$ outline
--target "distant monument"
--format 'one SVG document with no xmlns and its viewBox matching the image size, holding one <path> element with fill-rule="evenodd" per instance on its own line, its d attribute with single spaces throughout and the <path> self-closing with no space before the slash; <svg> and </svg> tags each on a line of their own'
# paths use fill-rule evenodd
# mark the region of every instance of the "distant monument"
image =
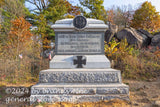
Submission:
<svg viewBox="0 0 160 107">
<path fill-rule="evenodd" d="M 110 66 L 110 62 L 104 54 L 104 33 L 108 27 L 103 21 L 94 19 L 87 19 L 82 16 L 78 16 L 73 19 L 68 19 L 58 20 L 52 27 L 55 32 L 55 40 L 56 54 L 50 62 L 50 69 L 42 70 L 39 75 L 39 83 L 31 87 L 31 104 L 38 100 L 44 102 L 52 102 L 50 103 L 59 102 L 71 102 L 75 103 L 82 102 L 95 102 L 103 100 L 108 100 L 116 98 L 125 100 L 129 100 L 129 87 L 121 82 L 121 74 L 119 70 L 111 69 Z"/>
</svg>

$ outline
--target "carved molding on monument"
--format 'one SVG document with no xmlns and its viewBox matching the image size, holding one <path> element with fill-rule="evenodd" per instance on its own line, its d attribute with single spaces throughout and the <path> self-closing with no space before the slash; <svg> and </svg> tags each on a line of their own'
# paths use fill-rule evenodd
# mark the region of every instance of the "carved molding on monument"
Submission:
<svg viewBox="0 0 160 107">
<path fill-rule="evenodd" d="M 55 69 L 57 70 L 51 70 L 55 72 L 52 72 L 48 70 L 41 71 L 39 77 L 39 83 L 72 83 L 74 84 L 81 83 L 79 84 L 86 83 L 94 84 L 99 83 L 105 84 L 116 83 L 121 83 L 121 77 L 120 72 L 121 71 L 117 70 L 110 69 L 110 72 L 108 69 L 108 71 L 104 69 L 105 70 L 97 69 L 93 69 L 93 70 L 88 72 L 88 71 L 84 69 L 83 71 L 83 69 L 75 70 L 66 70 L 68 69 L 61 70 Z"/>
<path fill-rule="evenodd" d="M 64 19 L 56 21 L 54 25 L 51 26 L 51 28 L 53 28 L 55 32 L 67 32 L 65 31 L 69 32 L 73 32 L 78 30 L 76 29 L 75 28 L 73 24 L 73 19 Z M 100 32 L 105 32 L 108 27 L 108 25 L 105 25 L 105 23 L 103 21 L 89 18 L 86 19 L 87 23 L 85 27 L 86 28 L 82 30 L 84 31 L 88 31 L 93 32 L 95 31 Z"/>
</svg>

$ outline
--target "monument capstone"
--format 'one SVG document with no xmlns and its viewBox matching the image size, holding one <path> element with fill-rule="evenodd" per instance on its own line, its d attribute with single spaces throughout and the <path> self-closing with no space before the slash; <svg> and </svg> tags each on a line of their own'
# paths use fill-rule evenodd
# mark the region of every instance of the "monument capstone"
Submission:
<svg viewBox="0 0 160 107">
<path fill-rule="evenodd" d="M 110 62 L 104 54 L 104 33 L 108 27 L 103 21 L 94 19 L 86 18 L 82 16 L 78 16 L 73 19 L 68 19 L 58 20 L 52 27 L 55 32 L 55 48 L 56 54 L 50 62 L 50 69 L 40 71 L 39 76 L 39 83 L 31 87 L 31 104 L 39 100 L 43 102 L 48 102 L 52 103 L 59 102 L 69 102 L 73 103 L 84 102 L 94 102 L 104 100 L 109 100 L 117 98 L 125 100 L 129 100 L 129 87 L 122 83 L 121 76 L 121 71 L 110 68 Z"/>
</svg>

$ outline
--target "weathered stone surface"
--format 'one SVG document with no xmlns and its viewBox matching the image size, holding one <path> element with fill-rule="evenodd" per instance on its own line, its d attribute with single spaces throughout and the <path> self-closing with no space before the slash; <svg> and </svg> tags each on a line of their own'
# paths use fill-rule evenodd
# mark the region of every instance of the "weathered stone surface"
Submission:
<svg viewBox="0 0 160 107">
<path fill-rule="evenodd" d="M 126 38 L 128 43 L 132 45 L 133 44 L 137 45 L 139 48 L 142 47 L 144 42 L 147 37 L 144 35 L 143 35 L 143 36 L 139 34 L 134 28 L 126 28 L 122 30 L 117 33 L 117 38 L 121 40 Z M 143 37 L 144 36 L 145 36 L 145 38 Z"/>
<path fill-rule="evenodd" d="M 86 58 L 86 64 L 82 66 L 84 67 L 82 68 L 89 69 L 101 69 L 110 68 L 110 62 L 106 56 L 104 55 L 84 55 Z M 74 56 L 76 55 L 55 55 L 54 57 L 50 62 L 50 69 L 66 69 L 77 68 L 77 66 L 73 64 Z"/>
<path fill-rule="evenodd" d="M 129 95 L 117 95 L 113 96 L 111 95 L 109 96 L 105 96 L 104 95 L 103 100 L 107 100 L 118 99 L 129 101 L 130 101 Z"/>
<path fill-rule="evenodd" d="M 30 100 L 32 101 L 30 102 L 31 104 L 38 101 L 43 102 L 55 103 L 56 102 L 66 102 L 75 103 L 90 102 L 96 102 L 100 101 L 109 100 L 116 99 L 129 100 L 129 96 L 127 95 L 106 95 L 108 96 L 104 95 L 31 95 Z"/>
<path fill-rule="evenodd" d="M 103 94 L 101 95 L 108 94 L 128 94 L 129 92 L 128 87 L 124 88 L 125 87 L 121 88 L 98 88 L 96 93 L 99 94 Z"/>
<path fill-rule="evenodd" d="M 108 44 L 110 42 L 114 35 L 111 31 L 112 30 L 107 30 L 105 33 L 105 40 Z"/>
<path fill-rule="evenodd" d="M 156 102 L 152 105 L 155 107 L 160 107 L 160 99 L 159 101 L 154 101 Z"/>
<path fill-rule="evenodd" d="M 118 26 L 116 25 L 109 24 L 109 28 L 105 33 L 105 40 L 108 44 L 110 42 L 115 35 L 115 32 L 116 34 L 118 30 Z"/>
<path fill-rule="evenodd" d="M 102 32 L 78 32 L 70 33 L 72 32 L 66 33 L 67 32 L 63 33 L 56 33 L 56 38 L 55 36 L 56 42 L 56 54 L 62 55 L 62 54 L 73 55 L 86 54 L 84 55 L 91 54 L 103 54 L 104 52 L 104 33 Z"/>
<path fill-rule="evenodd" d="M 105 33 L 105 40 L 108 44 L 112 39 L 114 36 L 115 38 L 115 34 L 116 34 L 118 30 L 118 26 L 116 25 L 109 24 L 109 28 Z"/>
<path fill-rule="evenodd" d="M 150 38 L 150 39 L 154 36 L 151 34 L 147 31 L 143 29 L 139 29 L 136 31 L 140 32 L 145 35 L 149 38 Z"/>
<path fill-rule="evenodd" d="M 137 31 L 139 35 L 143 37 L 144 38 L 142 46 L 147 46 L 151 44 L 151 40 L 153 36 L 152 34 L 151 34 L 147 31 L 142 29 L 138 29 Z"/>
<path fill-rule="evenodd" d="M 109 25 L 109 29 L 112 33 L 116 33 L 118 30 L 118 26 L 116 25 L 114 25 L 110 23 Z"/>
<path fill-rule="evenodd" d="M 100 85 L 94 84 L 69 84 L 71 85 L 67 84 L 55 84 L 55 85 L 47 83 L 40 83 L 42 84 L 38 84 L 32 87 L 31 94 L 34 95 L 52 95 L 50 94 L 57 95 L 65 95 L 63 94 L 70 95 L 92 95 L 97 94 L 101 95 L 114 94 L 127 94 L 129 93 L 129 89 L 127 85 L 123 84 L 98 84 Z"/>
<path fill-rule="evenodd" d="M 121 77 L 120 72 L 119 70 L 109 69 L 47 69 L 49 70 L 44 70 L 40 72 L 39 77 L 39 82 L 42 83 L 102 83 L 106 84 L 111 83 L 121 83 Z"/>
<path fill-rule="evenodd" d="M 79 87 L 75 88 L 66 88 L 62 87 L 64 88 L 59 87 L 55 88 L 53 87 L 45 88 L 47 87 L 41 88 L 37 87 L 39 88 L 32 88 L 32 93 L 31 91 L 32 95 L 48 95 L 52 94 L 57 95 L 67 94 L 72 95 L 90 95 L 95 94 L 95 90 L 91 88 L 82 88 L 84 87 L 80 88 Z"/>
<path fill-rule="evenodd" d="M 160 31 L 159 33 L 155 34 L 152 39 L 151 45 L 154 46 L 158 46 L 160 49 Z"/>
</svg>

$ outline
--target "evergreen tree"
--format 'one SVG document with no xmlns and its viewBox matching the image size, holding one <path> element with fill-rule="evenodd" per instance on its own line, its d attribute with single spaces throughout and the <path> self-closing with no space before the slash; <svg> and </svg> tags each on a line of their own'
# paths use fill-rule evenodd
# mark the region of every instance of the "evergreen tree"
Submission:
<svg viewBox="0 0 160 107">
<path fill-rule="evenodd" d="M 82 9 L 82 12 L 85 17 L 93 18 L 105 21 L 105 23 L 107 18 L 106 11 L 104 8 L 103 3 L 105 1 L 101 0 L 79 0 L 81 5 L 83 6 L 81 7 L 85 9 Z"/>
<path fill-rule="evenodd" d="M 26 0 L 26 2 L 28 2 L 35 6 L 35 10 L 34 8 L 31 12 L 33 14 L 29 14 L 28 17 L 28 21 L 34 25 L 32 26 L 36 26 L 38 28 L 35 31 L 35 33 L 41 37 L 42 42 L 43 46 L 43 50 L 45 50 L 49 48 L 50 48 L 50 41 L 51 39 L 54 40 L 54 34 L 55 36 L 53 29 L 51 29 L 50 25 L 54 23 L 56 22 L 54 21 L 64 18 L 64 15 L 67 13 L 66 0 L 37 0 L 39 1 L 35 0 Z"/>
</svg>

